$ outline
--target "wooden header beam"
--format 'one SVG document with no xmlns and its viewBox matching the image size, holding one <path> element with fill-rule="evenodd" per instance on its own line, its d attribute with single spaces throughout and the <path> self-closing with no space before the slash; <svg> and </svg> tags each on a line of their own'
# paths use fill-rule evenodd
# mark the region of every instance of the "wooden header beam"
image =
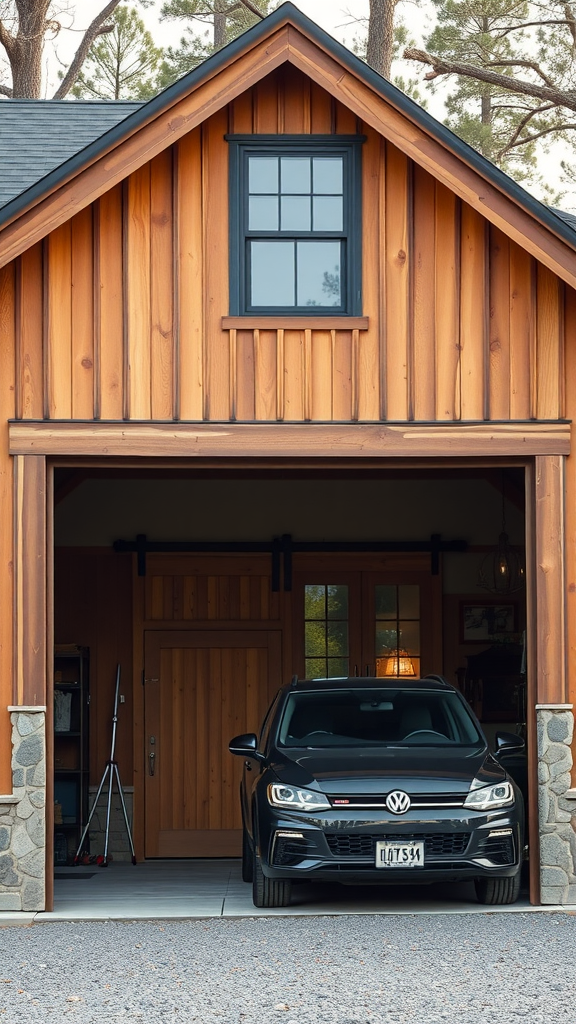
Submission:
<svg viewBox="0 0 576 1024">
<path fill-rule="evenodd" d="M 249 423 L 147 423 L 130 421 L 12 421 L 9 426 L 10 454 L 61 457 L 101 457 L 271 458 L 394 458 L 499 457 L 528 457 L 540 455 L 568 455 L 570 451 L 570 422 L 406 423 L 271 423 L 267 422 Z"/>
</svg>

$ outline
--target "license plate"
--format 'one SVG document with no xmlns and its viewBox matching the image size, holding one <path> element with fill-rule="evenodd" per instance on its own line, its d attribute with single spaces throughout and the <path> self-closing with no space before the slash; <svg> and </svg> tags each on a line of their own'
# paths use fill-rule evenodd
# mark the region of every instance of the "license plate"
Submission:
<svg viewBox="0 0 576 1024">
<path fill-rule="evenodd" d="M 376 841 L 376 868 L 416 868 L 424 866 L 424 842 L 415 841 L 407 843 Z"/>
</svg>

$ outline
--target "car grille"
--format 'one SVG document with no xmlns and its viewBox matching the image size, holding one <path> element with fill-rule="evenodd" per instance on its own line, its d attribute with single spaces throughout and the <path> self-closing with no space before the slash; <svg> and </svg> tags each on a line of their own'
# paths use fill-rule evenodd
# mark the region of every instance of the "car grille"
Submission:
<svg viewBox="0 0 576 1024">
<path fill-rule="evenodd" d="M 411 809 L 437 809 L 450 807 L 462 807 L 468 793 L 453 793 L 441 794 L 435 793 L 433 794 L 410 794 Z M 349 807 L 382 809 L 386 807 L 387 794 L 377 796 L 373 795 L 343 797 L 336 795 L 328 796 L 334 807 L 344 806 Z"/>
<path fill-rule="evenodd" d="M 515 847 L 513 833 L 508 834 L 487 836 L 481 840 L 478 846 L 478 850 L 475 856 L 484 857 L 497 865 L 506 865 L 513 864 L 515 860 Z"/>
<path fill-rule="evenodd" d="M 380 841 L 395 841 L 399 842 L 424 841 L 424 851 L 426 857 L 452 857 L 462 855 L 466 850 L 469 844 L 470 832 L 450 832 L 448 833 L 400 834 L 356 834 L 338 833 L 326 834 L 326 839 L 331 853 L 337 857 L 375 857 L 375 842 Z"/>
</svg>

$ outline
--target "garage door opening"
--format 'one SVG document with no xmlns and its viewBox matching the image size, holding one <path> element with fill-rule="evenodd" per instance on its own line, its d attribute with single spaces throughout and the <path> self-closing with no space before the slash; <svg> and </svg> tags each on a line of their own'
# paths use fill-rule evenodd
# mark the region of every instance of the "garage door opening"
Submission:
<svg viewBox="0 0 576 1024">
<path fill-rule="evenodd" d="M 54 738 L 55 863 L 69 865 L 108 756 L 116 665 L 121 664 L 122 682 L 116 751 L 131 818 L 138 859 L 238 856 L 240 852 L 241 824 L 238 790 L 241 765 L 227 751 L 228 740 L 239 732 L 256 731 L 277 686 L 293 677 L 358 675 L 411 676 L 439 673 L 463 692 L 482 724 L 492 747 L 498 730 L 528 735 L 525 566 L 525 486 L 522 466 L 416 469 L 168 469 L 156 470 L 64 468 L 55 470 L 54 555 L 55 693 L 71 693 L 69 731 L 60 729 Z M 490 566 L 499 566 L 498 544 L 503 531 L 508 537 L 510 564 L 517 558 L 519 579 L 509 588 L 495 585 Z M 67 650 L 83 652 L 84 690 L 65 688 L 60 666 Z M 88 862 L 102 852 L 104 814 L 97 808 L 83 855 Z M 115 860 L 131 859 L 118 804 L 110 841 Z M 527 794 L 526 757 L 508 766 Z M 132 553 L 113 549 L 120 539 L 138 548 Z M 81 718 L 74 710 L 83 701 Z"/>
</svg>

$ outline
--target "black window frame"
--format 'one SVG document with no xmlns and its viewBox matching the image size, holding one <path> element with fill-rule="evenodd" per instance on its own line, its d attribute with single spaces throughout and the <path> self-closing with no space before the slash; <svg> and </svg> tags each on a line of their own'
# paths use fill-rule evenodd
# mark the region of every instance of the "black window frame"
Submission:
<svg viewBox="0 0 576 1024">
<path fill-rule="evenodd" d="M 362 314 L 362 199 L 361 182 L 362 166 L 361 153 L 365 135 L 226 135 L 225 139 L 230 144 L 229 165 L 230 254 L 229 259 L 229 313 L 234 316 L 284 316 L 311 317 L 358 316 Z M 329 156 L 342 155 L 344 168 L 343 197 L 343 230 L 338 232 L 288 231 L 248 231 L 248 156 L 254 155 Z M 249 301 L 251 284 L 250 277 L 250 262 L 246 251 L 252 238 L 296 240 L 301 238 L 323 240 L 342 238 L 341 257 L 342 303 L 338 306 L 252 306 Z"/>
</svg>

